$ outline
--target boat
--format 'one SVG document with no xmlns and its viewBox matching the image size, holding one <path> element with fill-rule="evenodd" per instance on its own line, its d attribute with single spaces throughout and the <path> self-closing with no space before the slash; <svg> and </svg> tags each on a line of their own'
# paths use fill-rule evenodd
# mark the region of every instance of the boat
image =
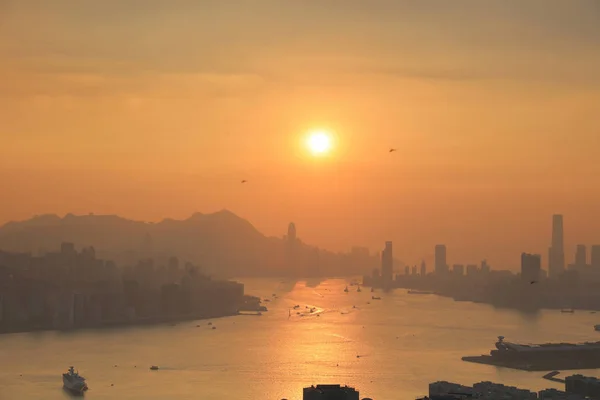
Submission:
<svg viewBox="0 0 600 400">
<path fill-rule="evenodd" d="M 359 287 L 358 285 L 357 292 L 361 292 L 362 291 L 360 287 L 360 285 Z"/>
<path fill-rule="evenodd" d="M 415 294 L 426 295 L 433 294 L 433 292 L 429 291 L 412 290 L 408 290 L 407 293 L 410 294 Z"/>
<path fill-rule="evenodd" d="M 150 367 L 150 370 L 159 370 L 159 367 L 155 365 L 154 365 Z"/>
<path fill-rule="evenodd" d="M 600 368 L 600 342 L 570 343 L 521 344 L 513 343 L 504 341 L 504 336 L 498 336 L 498 340 L 495 345 L 496 349 L 490 351 L 490 355 L 475 357 L 463 357 L 464 361 L 475 362 L 532 371 L 545 371 L 575 369 L 591 369 Z"/>
<path fill-rule="evenodd" d="M 373 296 L 372 295 L 372 300 L 381 300 L 381 297 Z"/>
<path fill-rule="evenodd" d="M 348 286 L 346 286 L 344 290 L 344 292 L 347 292 L 345 293 L 349 292 Z"/>
<path fill-rule="evenodd" d="M 594 326 L 595 331 L 600 331 L 600 324 L 598 324 Z"/>
<path fill-rule="evenodd" d="M 85 378 L 75 371 L 73 366 L 70 366 L 68 372 L 62 374 L 64 388 L 75 393 L 79 393 L 80 394 L 89 389 L 88 388 Z"/>
</svg>

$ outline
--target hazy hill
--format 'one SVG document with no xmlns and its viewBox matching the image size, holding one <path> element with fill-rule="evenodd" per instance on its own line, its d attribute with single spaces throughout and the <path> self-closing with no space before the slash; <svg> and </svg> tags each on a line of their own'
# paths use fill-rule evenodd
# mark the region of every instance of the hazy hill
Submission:
<svg viewBox="0 0 600 400">
<path fill-rule="evenodd" d="M 113 215 L 89 215 L 77 216 L 69 214 L 62 218 L 55 215 L 41 215 L 26 221 L 8 223 L 0 228 L 0 249 L 11 251 L 41 252 L 46 251 L 56 251 L 64 241 L 73 242 L 77 247 L 94 246 L 98 256 L 114 260 L 121 264 L 131 264 L 144 257 L 164 258 L 173 255 L 202 265 L 207 271 L 227 275 L 247 275 L 280 274 L 285 266 L 285 248 L 283 239 L 264 236 L 247 221 L 226 210 L 210 214 L 197 213 L 184 220 L 166 219 L 158 223 L 149 223 L 129 220 Z M 339 268 L 344 256 L 324 251 L 302 244 L 300 257 L 308 264 L 323 263 Z"/>
</svg>

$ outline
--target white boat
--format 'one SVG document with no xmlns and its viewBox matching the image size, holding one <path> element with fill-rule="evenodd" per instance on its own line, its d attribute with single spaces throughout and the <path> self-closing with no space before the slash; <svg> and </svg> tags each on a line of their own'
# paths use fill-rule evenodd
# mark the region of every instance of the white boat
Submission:
<svg viewBox="0 0 600 400">
<path fill-rule="evenodd" d="M 80 375 L 75 371 L 73 366 L 70 366 L 67 373 L 63 373 L 63 382 L 64 388 L 76 393 L 82 393 L 88 389 L 87 383 L 84 377 Z"/>
</svg>

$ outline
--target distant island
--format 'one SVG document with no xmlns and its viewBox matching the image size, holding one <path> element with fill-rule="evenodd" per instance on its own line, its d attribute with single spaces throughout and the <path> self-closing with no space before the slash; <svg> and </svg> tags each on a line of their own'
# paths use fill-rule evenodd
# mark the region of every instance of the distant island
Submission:
<svg viewBox="0 0 600 400">
<path fill-rule="evenodd" d="M 259 232 L 251 223 L 226 209 L 212 214 L 197 213 L 184 220 L 166 219 L 157 223 L 135 221 L 112 215 L 78 215 L 68 214 L 62 218 L 56 215 L 43 215 L 19 222 L 9 222 L 0 228 L 0 249 L 5 251 L 30 253 L 39 256 L 59 247 L 63 242 L 73 243 L 78 248 L 93 246 L 99 257 L 113 260 L 121 265 L 131 265 L 141 259 L 152 258 L 164 264 L 173 253 L 200 266 L 208 273 L 224 277 L 277 276 L 304 277 L 352 276 L 361 275 L 378 265 L 378 254 L 371 254 L 367 248 L 355 247 L 344 253 L 336 253 L 303 243 L 296 235 L 296 226 L 292 223 L 287 227 L 287 234 L 280 237 L 268 237 Z"/>
<path fill-rule="evenodd" d="M 158 265 L 151 259 L 140 260 L 135 265 L 119 267 L 113 262 L 97 258 L 93 247 L 85 248 L 78 252 L 73 244 L 64 242 L 58 252 L 49 252 L 40 257 L 24 253 L 13 253 L 0 251 L 0 333 L 55 329 L 64 330 L 83 328 L 97 328 L 124 325 L 151 324 L 237 315 L 240 310 L 253 311 L 267 310 L 259 305 L 260 299 L 244 295 L 244 285 L 236 282 L 212 279 L 189 261 L 181 266 L 178 258 L 172 256 L 166 264 Z"/>
</svg>

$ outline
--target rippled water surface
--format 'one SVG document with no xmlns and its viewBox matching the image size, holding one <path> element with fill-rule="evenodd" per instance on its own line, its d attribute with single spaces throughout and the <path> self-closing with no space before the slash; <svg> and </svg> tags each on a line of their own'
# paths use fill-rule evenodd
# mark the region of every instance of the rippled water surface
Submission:
<svg viewBox="0 0 600 400">
<path fill-rule="evenodd" d="M 279 280 L 240 280 L 246 283 L 246 293 L 272 298 L 263 316 L 240 316 L 211 320 L 218 329 L 212 330 L 207 321 L 193 321 L 170 325 L 61 333 L 54 332 L 0 335 L 0 400 L 64 399 L 70 396 L 62 390 L 61 373 L 70 365 L 75 365 L 87 379 L 90 387 L 85 399 L 209 399 L 275 399 L 301 400 L 302 387 L 317 383 L 338 383 L 352 385 L 359 389 L 362 397 L 371 397 L 377 400 L 412 399 L 427 392 L 429 381 L 446 380 L 467 384 L 482 380 L 488 380 L 534 389 L 561 386 L 541 379 L 543 373 L 518 371 L 462 362 L 461 356 L 488 353 L 499 334 L 511 341 L 530 342 L 600 340 L 600 333 L 593 331 L 593 325 L 600 322 L 600 314 L 581 312 L 566 315 L 553 310 L 531 315 L 428 295 L 408 295 L 403 289 L 392 293 L 376 293 L 382 300 L 372 300 L 368 288 L 358 293 L 355 286 L 349 286 L 350 293 L 344 293 L 345 280 L 329 280 L 321 282 L 283 282 Z M 149 371 L 150 365 L 160 365 L 161 371 Z M 301 307 L 290 314 L 290 308 L 296 305 Z M 306 307 L 316 307 L 311 315 Z M 598 371 L 584 371 L 590 376 Z"/>
</svg>

